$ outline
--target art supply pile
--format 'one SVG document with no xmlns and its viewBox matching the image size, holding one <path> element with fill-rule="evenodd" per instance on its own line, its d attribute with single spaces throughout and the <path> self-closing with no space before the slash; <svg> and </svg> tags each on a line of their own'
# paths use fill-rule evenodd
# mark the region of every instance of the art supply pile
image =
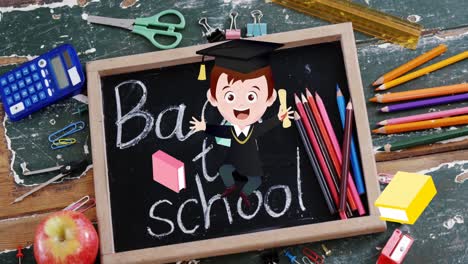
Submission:
<svg viewBox="0 0 468 264">
<path fill-rule="evenodd" d="M 395 103 L 381 108 L 380 111 L 386 113 L 409 110 L 420 108 L 466 101 L 468 100 L 468 82 L 437 87 L 419 89 L 408 91 L 382 94 L 378 94 L 369 101 L 376 103 Z M 461 107 L 448 110 L 382 120 L 377 124 L 382 126 L 373 130 L 373 133 L 386 134 L 403 133 L 436 128 L 467 125 L 468 123 L 468 107 Z M 378 86 L 375 91 L 383 91 L 427 74 L 468 58 L 468 50 L 456 55 L 415 71 L 408 73 L 410 71 L 447 51 L 447 46 L 442 44 L 383 75 L 376 80 L 372 85 Z M 425 145 L 468 135 L 468 127 L 462 127 L 441 133 L 422 136 L 412 138 L 391 144 L 387 144 L 379 149 L 389 152 L 417 146 Z"/>
<path fill-rule="evenodd" d="M 306 88 L 306 94 L 295 95 L 295 102 L 297 111 L 295 114 L 295 122 L 307 154 L 310 161 L 331 214 L 339 213 L 340 219 L 346 219 L 353 216 L 366 214 L 363 204 L 359 195 L 365 192 L 362 177 L 362 173 L 352 135 L 353 127 L 353 110 L 351 100 L 345 107 L 345 100 L 339 88 L 337 88 L 337 104 L 339 109 L 341 121 L 344 131 L 344 141 L 341 148 L 334 129 L 331 124 L 328 112 L 319 94 L 315 92 L 315 96 Z M 351 162 L 352 172 L 349 169 Z"/>
</svg>

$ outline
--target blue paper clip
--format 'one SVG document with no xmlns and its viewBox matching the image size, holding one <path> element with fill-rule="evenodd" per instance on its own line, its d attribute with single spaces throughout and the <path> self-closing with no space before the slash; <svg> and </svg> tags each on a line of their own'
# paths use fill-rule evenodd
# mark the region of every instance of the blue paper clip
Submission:
<svg viewBox="0 0 468 264">
<path fill-rule="evenodd" d="M 58 140 L 72 134 L 77 132 L 80 131 L 85 128 L 85 123 L 82 121 L 78 121 L 67 126 L 49 135 L 48 138 L 49 142 L 53 143 Z"/>
</svg>

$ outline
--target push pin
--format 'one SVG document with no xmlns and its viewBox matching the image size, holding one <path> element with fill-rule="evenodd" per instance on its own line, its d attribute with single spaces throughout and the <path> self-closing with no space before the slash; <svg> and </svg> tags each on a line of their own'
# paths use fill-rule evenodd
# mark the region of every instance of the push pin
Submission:
<svg viewBox="0 0 468 264">
<path fill-rule="evenodd" d="M 332 251 L 327 248 L 324 244 L 321 244 L 321 246 L 323 250 L 324 251 L 326 256 L 330 256 L 332 252 Z"/>
<path fill-rule="evenodd" d="M 214 42 L 221 41 L 225 40 L 225 36 L 223 31 L 219 28 L 214 28 L 209 25 L 206 17 L 202 17 L 198 22 L 205 30 L 207 32 L 203 32 L 203 36 L 204 36 L 207 38 L 208 42 L 212 43 Z"/>
<path fill-rule="evenodd" d="M 259 10 L 254 10 L 250 13 L 254 19 L 254 23 L 248 23 L 247 26 L 247 36 L 249 37 L 253 37 L 265 35 L 267 34 L 267 24 L 265 23 L 261 23 L 261 18 L 263 17 L 263 13 Z"/>
<path fill-rule="evenodd" d="M 18 254 L 17 252 L 16 256 L 18 259 L 18 263 L 21 264 L 22 262 L 22 258 L 23 260 L 24 254 L 22 252 L 22 247 L 20 246 L 18 246 L 17 251 L 18 249 Z"/>
<path fill-rule="evenodd" d="M 287 250 L 285 250 L 284 255 L 289 259 L 290 263 L 295 264 L 301 264 L 300 262 L 296 260 L 297 258 L 297 256 L 295 256 L 290 252 Z"/>
<path fill-rule="evenodd" d="M 236 20 L 238 13 L 236 12 L 231 12 L 230 15 L 231 20 L 230 29 L 228 30 L 226 30 L 226 39 L 230 40 L 235 39 L 240 39 L 241 37 L 241 30 L 239 29 L 237 29 Z"/>
</svg>

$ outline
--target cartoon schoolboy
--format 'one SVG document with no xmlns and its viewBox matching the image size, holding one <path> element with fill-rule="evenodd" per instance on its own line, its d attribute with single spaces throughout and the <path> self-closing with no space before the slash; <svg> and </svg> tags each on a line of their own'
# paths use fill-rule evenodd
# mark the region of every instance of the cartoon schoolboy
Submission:
<svg viewBox="0 0 468 264">
<path fill-rule="evenodd" d="M 215 57 L 215 65 L 211 71 L 210 82 L 210 88 L 207 92 L 207 99 L 231 125 L 221 125 L 207 124 L 203 117 L 199 120 L 192 116 L 191 129 L 201 131 L 213 136 L 230 139 L 231 143 L 224 164 L 219 168 L 219 173 L 226 188 L 222 195 L 224 197 L 230 195 L 239 188 L 236 184 L 233 175 L 235 171 L 246 177 L 247 181 L 239 193 L 244 204 L 249 208 L 250 204 L 248 196 L 259 187 L 262 181 L 263 171 L 256 140 L 271 129 L 280 124 L 284 118 L 292 118 L 293 111 L 280 109 L 277 115 L 259 123 L 268 107 L 272 106 L 278 96 L 274 86 L 272 72 L 269 62 L 269 55 L 282 44 L 245 40 L 234 40 L 199 51 L 196 53 Z"/>
</svg>

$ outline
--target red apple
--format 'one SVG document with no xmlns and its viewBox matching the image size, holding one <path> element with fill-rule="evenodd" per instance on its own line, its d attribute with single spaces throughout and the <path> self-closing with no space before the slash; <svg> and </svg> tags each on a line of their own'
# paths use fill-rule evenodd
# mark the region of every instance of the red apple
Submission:
<svg viewBox="0 0 468 264">
<path fill-rule="evenodd" d="M 35 260 L 40 264 L 56 264 L 60 263 L 89 264 L 94 263 L 97 255 L 99 245 L 99 241 L 97 233 L 94 227 L 84 214 L 73 211 L 61 211 L 52 214 L 40 223 L 36 230 L 34 245 L 34 252 Z"/>
</svg>

